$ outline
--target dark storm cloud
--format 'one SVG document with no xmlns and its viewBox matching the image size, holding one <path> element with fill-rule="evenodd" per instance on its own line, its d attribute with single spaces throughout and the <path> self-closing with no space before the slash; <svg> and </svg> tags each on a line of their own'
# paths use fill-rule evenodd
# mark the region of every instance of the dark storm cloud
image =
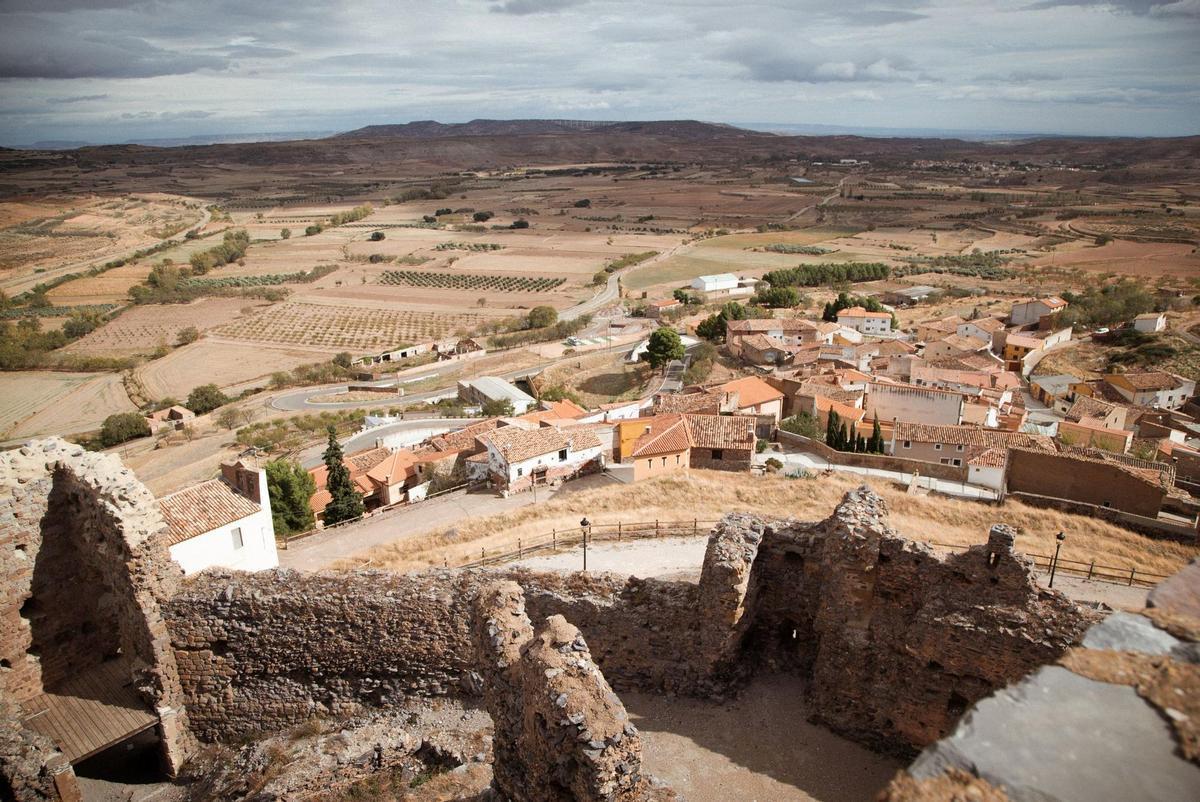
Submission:
<svg viewBox="0 0 1200 802">
<path fill-rule="evenodd" d="M 582 5 L 588 0 L 504 0 L 506 1 L 491 5 L 490 10 L 495 13 L 518 15 L 527 15 L 553 12 L 576 6 Z"/>
</svg>

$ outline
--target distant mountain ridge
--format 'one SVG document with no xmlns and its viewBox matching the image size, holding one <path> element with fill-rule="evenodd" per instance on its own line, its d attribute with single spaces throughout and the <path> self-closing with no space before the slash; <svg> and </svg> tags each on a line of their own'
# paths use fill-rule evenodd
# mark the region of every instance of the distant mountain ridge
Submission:
<svg viewBox="0 0 1200 802">
<path fill-rule="evenodd" d="M 558 135 L 584 133 L 631 133 L 692 139 L 726 137 L 735 131 L 754 136 L 772 136 L 768 134 L 737 128 L 731 125 L 690 120 L 664 121 L 601 121 L 534 119 L 501 120 L 489 119 L 476 119 L 465 123 L 443 123 L 432 120 L 414 121 L 409 123 L 372 125 L 337 134 L 329 138 L 346 139 L 374 139 L 387 138 L 410 139 L 430 139 L 456 137 L 493 137 Z"/>
</svg>

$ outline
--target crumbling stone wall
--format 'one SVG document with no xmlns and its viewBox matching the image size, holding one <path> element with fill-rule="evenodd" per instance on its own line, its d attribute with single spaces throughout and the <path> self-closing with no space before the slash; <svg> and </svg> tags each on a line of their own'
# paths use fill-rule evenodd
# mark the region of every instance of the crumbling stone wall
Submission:
<svg viewBox="0 0 1200 802">
<path fill-rule="evenodd" d="M 182 691 L 160 602 L 173 594 L 181 573 L 170 559 L 162 534 L 165 527 L 152 496 L 115 456 L 91 453 L 58 439 L 48 439 L 0 455 L 0 691 L 17 706 L 106 660 L 120 655 L 144 699 L 161 717 L 167 768 L 177 770 L 189 749 Z"/>
<path fill-rule="evenodd" d="M 729 540 L 746 550 L 759 543 L 743 604 L 748 608 L 739 649 L 746 659 L 807 677 L 813 718 L 848 737 L 884 749 L 908 753 L 945 735 L 971 703 L 1057 658 L 1081 639 L 1089 618 L 1063 595 L 1037 587 L 1027 560 L 1013 553 L 1014 531 L 1005 526 L 994 527 L 986 544 L 944 557 L 924 545 L 902 538 L 888 527 L 884 500 L 865 487 L 850 493 L 829 519 L 817 525 L 786 521 L 768 525 L 742 516 L 728 516 L 714 532 L 709 552 L 729 551 Z"/>
<path fill-rule="evenodd" d="M 187 694 L 191 725 L 200 738 L 216 740 L 295 725 L 315 716 L 351 714 L 370 707 L 386 707 L 407 694 L 434 696 L 472 690 L 473 654 L 468 625 L 477 583 L 473 573 L 439 572 L 413 577 L 381 572 L 311 575 L 287 571 L 268 571 L 251 574 L 226 571 L 207 571 L 185 581 L 181 591 L 167 606 L 177 662 Z"/>
<path fill-rule="evenodd" d="M 484 683 L 486 704 L 494 722 L 493 786 L 507 798 L 519 802 L 646 802 L 677 799 L 668 789 L 654 786 L 641 770 L 641 745 L 638 731 L 594 662 L 580 631 L 558 615 L 548 617 L 536 635 L 526 614 L 521 587 L 512 582 L 498 582 L 483 589 L 478 602 L 475 627 L 475 643 Z"/>
</svg>

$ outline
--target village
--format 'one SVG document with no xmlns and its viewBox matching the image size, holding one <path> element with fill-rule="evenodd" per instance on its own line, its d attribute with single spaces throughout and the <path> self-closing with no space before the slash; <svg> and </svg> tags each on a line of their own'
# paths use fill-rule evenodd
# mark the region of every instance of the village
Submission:
<svg viewBox="0 0 1200 802">
<path fill-rule="evenodd" d="M 1129 368 L 1088 380 L 1038 369 L 1043 360 L 1076 344 L 1128 331 L 1155 333 L 1167 326 L 1165 313 L 1140 314 L 1112 332 L 1081 330 L 1061 321 L 1069 302 L 1056 296 L 1016 299 L 1003 316 L 944 317 L 897 329 L 894 310 L 922 303 L 933 288 L 918 285 L 874 297 L 838 298 L 823 317 L 751 317 L 742 303 L 765 282 L 728 273 L 698 277 L 671 299 L 644 304 L 651 325 L 621 350 L 627 362 L 647 361 L 659 378 L 646 396 L 588 407 L 569 397 L 537 398 L 533 374 L 515 380 L 475 375 L 422 403 L 430 409 L 418 429 L 388 415 L 368 415 L 352 437 L 335 438 L 291 469 L 312 479 L 296 483 L 303 498 L 272 492 L 308 509 L 271 512 L 267 474 L 253 448 L 215 478 L 167 495 L 159 501 L 171 529 L 171 553 L 188 573 L 214 566 L 256 571 L 280 565 L 277 540 L 289 549 L 312 533 L 336 538 L 342 558 L 361 550 L 358 528 L 387 515 L 385 543 L 411 534 L 405 518 L 392 515 L 446 494 L 459 494 L 462 508 L 487 512 L 496 498 L 530 504 L 581 478 L 625 485 L 692 469 L 801 477 L 842 471 L 893 483 L 912 495 L 937 494 L 999 504 L 1007 498 L 1106 519 L 1146 534 L 1195 541 L 1200 504 L 1200 427 L 1194 381 L 1163 370 Z M 706 338 L 741 376 L 715 383 L 685 385 L 680 379 Z M 459 338 L 409 349 L 403 356 L 429 352 L 446 361 L 485 355 L 479 342 Z M 192 413 L 177 407 L 150 414 L 156 427 L 182 427 Z M 363 357 L 377 379 L 397 353 Z M 395 393 L 395 380 L 360 384 L 363 393 Z M 693 297 L 717 314 L 679 317 Z M 276 533 L 272 523 L 286 516 L 311 523 Z M 451 418 L 438 417 L 439 402 L 462 410 Z"/>
</svg>

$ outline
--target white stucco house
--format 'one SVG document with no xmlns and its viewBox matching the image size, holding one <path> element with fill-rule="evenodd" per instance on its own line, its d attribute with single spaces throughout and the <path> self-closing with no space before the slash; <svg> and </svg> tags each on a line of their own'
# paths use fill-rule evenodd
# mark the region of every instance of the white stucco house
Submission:
<svg viewBox="0 0 1200 802">
<path fill-rule="evenodd" d="M 870 311 L 860 306 L 840 310 L 836 318 L 839 325 L 859 332 L 865 335 L 885 335 L 891 333 L 891 314 L 887 312 L 878 312 Z"/>
<path fill-rule="evenodd" d="M 166 525 L 170 557 L 180 565 L 185 575 L 193 574 L 212 566 L 247 571 L 259 571 L 275 568 L 279 565 L 265 471 L 237 463 L 221 466 L 222 477 L 209 480 L 168 495 L 157 501 Z"/>
<path fill-rule="evenodd" d="M 593 426 L 581 426 L 562 430 L 549 426 L 530 430 L 508 425 L 477 437 L 487 450 L 467 459 L 468 476 L 471 481 L 487 483 L 505 495 L 530 489 L 533 485 L 556 484 L 591 470 L 603 470 L 605 447 Z"/>
</svg>

